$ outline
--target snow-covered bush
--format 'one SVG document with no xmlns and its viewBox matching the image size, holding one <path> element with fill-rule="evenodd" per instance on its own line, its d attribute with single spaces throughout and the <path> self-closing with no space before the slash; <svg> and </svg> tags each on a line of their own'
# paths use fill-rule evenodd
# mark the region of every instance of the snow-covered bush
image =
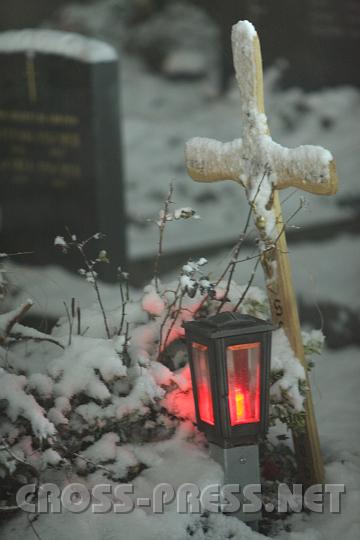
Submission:
<svg viewBox="0 0 360 540">
<path fill-rule="evenodd" d="M 80 273 L 94 289 L 98 302 L 90 309 L 81 311 L 74 300 L 49 336 L 20 324 L 22 317 L 31 307 L 31 301 L 11 312 L 0 316 L 0 473 L 4 488 L 0 499 L 13 503 L 14 488 L 34 477 L 46 474 L 55 467 L 73 475 L 85 477 L 90 483 L 101 476 L 111 481 L 128 481 L 145 468 L 150 468 L 158 458 L 155 449 L 144 451 L 146 443 L 170 439 L 181 425 L 194 426 L 187 433 L 187 437 L 203 441 L 196 433 L 191 384 L 182 322 L 236 308 L 241 312 L 261 317 L 267 317 L 268 307 L 265 292 L 248 284 L 241 286 L 233 282 L 231 270 L 235 259 L 231 259 L 226 270 L 218 280 L 211 280 L 206 272 L 207 262 L 204 258 L 186 261 L 177 280 L 163 284 L 159 275 L 164 229 L 168 222 L 196 217 L 192 209 L 184 208 L 170 212 L 172 189 L 156 222 L 159 229 L 159 252 L 155 262 L 154 278 L 137 298 L 130 298 L 126 273 L 119 270 L 119 307 L 108 311 L 102 302 L 97 282 L 98 266 L 109 261 L 103 250 L 94 261 L 86 257 L 86 242 L 79 241 L 71 234 L 68 240 L 58 236 L 54 243 L 65 252 L 75 248 L 84 261 Z M 284 332 L 280 329 L 274 333 L 272 361 L 271 424 L 285 423 L 278 441 L 281 445 L 288 427 L 301 426 L 305 381 L 303 369 L 293 354 Z M 305 335 L 305 344 L 310 351 L 318 350 L 321 343 L 321 334 Z M 275 454 L 273 435 L 263 455 Z M 92 242 L 100 239 L 100 235 L 93 235 Z"/>
</svg>

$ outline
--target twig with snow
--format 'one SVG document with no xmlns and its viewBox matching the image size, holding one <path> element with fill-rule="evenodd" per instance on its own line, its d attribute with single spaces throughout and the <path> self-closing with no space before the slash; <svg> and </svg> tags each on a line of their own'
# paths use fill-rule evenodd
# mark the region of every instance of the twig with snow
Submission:
<svg viewBox="0 0 360 540">
<path fill-rule="evenodd" d="M 71 317 L 69 309 L 66 302 L 64 301 L 63 303 L 64 305 L 66 316 L 69 326 L 68 345 L 69 347 L 71 344 L 72 338 L 73 322 L 73 318 Z"/>
<path fill-rule="evenodd" d="M 32 307 L 34 302 L 30 299 L 28 299 L 18 310 L 14 315 L 8 322 L 5 328 L 5 333 L 4 331 L 5 336 L 9 336 L 14 326 L 21 321 Z"/>
<path fill-rule="evenodd" d="M 77 248 L 79 252 L 82 256 L 85 264 L 87 268 L 88 272 L 90 272 L 92 278 L 91 282 L 93 286 L 96 293 L 97 298 L 103 317 L 106 334 L 108 339 L 111 337 L 105 310 L 100 292 L 97 279 L 97 275 L 94 269 L 94 265 L 89 261 L 81 243 L 77 243 Z"/>
<path fill-rule="evenodd" d="M 59 347 L 64 350 L 66 348 L 60 342 L 53 338 L 49 337 L 42 337 L 35 335 L 10 334 L 9 339 L 19 343 L 19 342 L 32 341 L 36 343 L 44 342 L 51 343 Z"/>
<path fill-rule="evenodd" d="M 119 328 L 117 333 L 119 337 L 122 333 L 126 317 L 126 308 L 130 298 L 129 293 L 129 276 L 127 272 L 121 271 L 121 268 L 118 268 L 118 274 L 120 293 L 122 305 L 121 303 L 121 318 Z M 125 291 L 124 288 L 124 282 L 125 284 Z"/>
<path fill-rule="evenodd" d="M 59 341 L 46 334 L 19 324 L 20 322 L 26 315 L 33 305 L 33 301 L 29 299 L 17 309 L 9 313 L 0 315 L 0 344 L 3 344 L 12 340 L 16 342 L 31 340 L 37 342 L 49 342 L 55 344 L 63 349 L 65 348 Z"/>
<path fill-rule="evenodd" d="M 0 446 L 0 451 L 4 451 L 8 453 L 21 467 L 29 471 L 35 480 L 35 485 L 34 496 L 38 492 L 40 483 L 40 474 L 38 470 L 24 459 L 20 458 L 11 448 L 2 436 L 0 440 L 2 446 Z M 13 506 L 0 506 L 0 511 L 10 511 L 19 509 L 18 504 Z"/>
<path fill-rule="evenodd" d="M 245 260 L 250 260 L 253 258 L 257 259 L 253 269 L 246 287 L 238 301 L 234 307 L 233 312 L 237 311 L 242 303 L 252 284 L 254 280 L 257 269 L 260 262 L 261 262 L 268 252 L 273 252 L 277 247 L 278 242 L 281 236 L 285 230 L 287 226 L 291 221 L 303 207 L 305 202 L 301 199 L 298 207 L 287 219 L 283 224 L 278 234 L 273 243 L 265 248 L 258 254 L 253 257 L 246 258 Z M 243 262 L 240 260 L 236 262 Z"/>
<path fill-rule="evenodd" d="M 170 183 L 168 193 L 164 202 L 164 208 L 160 211 L 159 220 L 156 222 L 159 230 L 158 249 L 155 259 L 154 266 L 154 280 L 156 292 L 160 293 L 159 292 L 159 285 L 160 263 L 161 257 L 163 253 L 163 243 L 165 227 L 169 219 L 169 206 L 173 203 L 172 198 L 174 188 L 172 183 Z"/>
<path fill-rule="evenodd" d="M 243 230 L 238 241 L 233 248 L 231 258 L 226 267 L 214 285 L 217 286 L 223 280 L 229 271 L 229 275 L 227 280 L 225 292 L 217 309 L 218 314 L 228 300 L 228 296 L 233 278 L 233 275 L 237 264 L 246 260 L 250 260 L 247 258 L 238 260 L 239 253 L 242 245 L 246 237 L 250 223 L 251 217 L 263 182 L 266 176 L 270 174 L 270 170 L 266 164 L 263 175 L 259 183 L 253 199 L 249 203 L 249 209 Z M 207 298 L 205 297 L 202 302 L 201 306 L 203 305 Z"/>
<path fill-rule="evenodd" d="M 86 279 L 94 288 L 103 319 L 106 333 L 108 340 L 111 337 L 106 314 L 98 284 L 97 273 L 94 268 L 97 263 L 105 262 L 108 263 L 109 261 L 105 250 L 101 250 L 97 259 L 93 261 L 89 259 L 84 248 L 90 241 L 102 239 L 103 237 L 102 233 L 97 233 L 80 242 L 76 236 L 70 232 L 68 228 L 65 228 L 70 240 L 66 240 L 61 236 L 57 236 L 54 241 L 54 245 L 58 246 L 62 249 L 63 253 L 67 253 L 72 248 L 76 249 L 81 256 L 85 267 L 79 270 L 80 275 L 83 275 Z"/>
<path fill-rule="evenodd" d="M 76 313 L 77 327 L 77 335 L 81 335 L 81 312 L 80 305 L 78 305 L 76 309 Z"/>
<path fill-rule="evenodd" d="M 184 296 L 184 291 L 181 291 L 181 293 L 178 298 L 179 302 L 178 306 L 174 314 L 173 315 L 173 319 L 169 327 L 165 337 L 164 344 L 163 342 L 162 350 L 165 350 L 172 331 L 177 321 L 182 309 L 182 303 Z"/>
<path fill-rule="evenodd" d="M 238 310 L 244 299 L 250 288 L 251 287 L 255 277 L 256 271 L 261 260 L 261 256 L 260 253 L 257 257 L 257 260 L 252 271 L 251 275 L 245 288 L 240 298 L 234 307 L 232 311 L 234 312 Z"/>
<path fill-rule="evenodd" d="M 165 326 L 170 318 L 172 312 L 174 307 L 176 304 L 178 298 L 178 294 L 180 290 L 180 282 L 179 282 L 175 291 L 171 291 L 172 292 L 174 293 L 174 299 L 167 307 L 166 314 L 160 326 L 159 335 L 159 343 L 157 359 L 160 360 L 161 355 L 164 348 L 162 344 L 163 344 L 163 334 Z"/>
</svg>

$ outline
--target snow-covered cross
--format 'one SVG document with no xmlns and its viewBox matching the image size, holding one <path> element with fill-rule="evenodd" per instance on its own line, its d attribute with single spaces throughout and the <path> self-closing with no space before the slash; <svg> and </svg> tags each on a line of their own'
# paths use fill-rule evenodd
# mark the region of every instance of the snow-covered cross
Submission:
<svg viewBox="0 0 360 540">
<path fill-rule="evenodd" d="M 262 252 L 260 259 L 266 278 L 266 284 L 273 320 L 284 328 L 296 356 L 306 369 L 306 364 L 295 294 L 293 289 L 285 235 L 285 225 L 282 217 L 278 191 L 288 187 L 293 187 L 316 194 L 331 195 L 337 191 L 337 180 L 335 163 L 329 151 L 317 146 L 301 146 L 291 150 L 272 141 L 264 111 L 262 66 L 260 46 L 257 34 L 252 24 L 247 21 L 240 21 L 232 29 L 232 43 L 234 63 L 241 101 L 242 138 L 227 143 L 205 138 L 193 138 L 186 144 L 186 162 L 189 175 L 195 180 L 201 182 L 210 182 L 222 180 L 234 180 L 244 187 L 248 201 L 252 208 L 259 234 Z M 306 427 L 304 434 L 293 434 L 301 480 L 307 485 L 323 481 L 323 465 L 309 385 L 305 403 Z"/>
</svg>

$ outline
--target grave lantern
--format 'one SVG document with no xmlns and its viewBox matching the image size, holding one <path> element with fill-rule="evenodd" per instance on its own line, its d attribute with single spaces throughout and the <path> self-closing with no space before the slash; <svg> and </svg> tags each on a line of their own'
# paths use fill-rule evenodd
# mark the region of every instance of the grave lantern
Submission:
<svg viewBox="0 0 360 540">
<path fill-rule="evenodd" d="M 274 328 L 272 324 L 254 317 L 231 312 L 224 312 L 208 318 L 184 323 L 190 363 L 193 391 L 198 429 L 204 432 L 209 442 L 212 457 L 223 466 L 225 475 L 224 483 L 238 483 L 243 487 L 247 484 L 260 484 L 258 448 L 258 440 L 266 431 L 268 418 L 271 346 L 271 333 Z M 248 521 L 256 521 L 260 514 L 247 516 L 240 513 L 241 519 Z"/>
</svg>

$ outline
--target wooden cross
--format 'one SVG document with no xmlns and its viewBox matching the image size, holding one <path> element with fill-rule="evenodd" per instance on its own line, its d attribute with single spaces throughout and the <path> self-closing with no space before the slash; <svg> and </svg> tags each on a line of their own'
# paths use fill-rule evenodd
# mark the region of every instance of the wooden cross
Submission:
<svg viewBox="0 0 360 540">
<path fill-rule="evenodd" d="M 291 187 L 322 195 L 331 195 L 337 192 L 337 180 L 335 164 L 330 152 L 316 146 L 301 146 L 295 149 L 282 147 L 271 139 L 264 110 L 262 64 L 260 46 L 257 34 L 252 24 L 246 21 L 240 21 L 232 29 L 232 43 L 234 63 L 241 101 L 242 138 L 225 144 L 212 139 L 192 138 L 186 145 L 186 162 L 189 175 L 196 181 L 207 182 L 222 180 L 234 180 L 244 187 L 248 201 L 252 208 L 259 234 L 262 252 L 260 260 L 264 271 L 273 321 L 283 327 L 296 357 L 307 371 L 295 293 L 293 288 L 285 234 L 285 225 L 282 217 L 278 190 Z M 301 435 L 293 433 L 294 443 L 300 479 L 305 486 L 324 481 L 324 471 L 309 382 L 306 374 L 308 388 L 305 404 L 305 430 Z"/>
</svg>

